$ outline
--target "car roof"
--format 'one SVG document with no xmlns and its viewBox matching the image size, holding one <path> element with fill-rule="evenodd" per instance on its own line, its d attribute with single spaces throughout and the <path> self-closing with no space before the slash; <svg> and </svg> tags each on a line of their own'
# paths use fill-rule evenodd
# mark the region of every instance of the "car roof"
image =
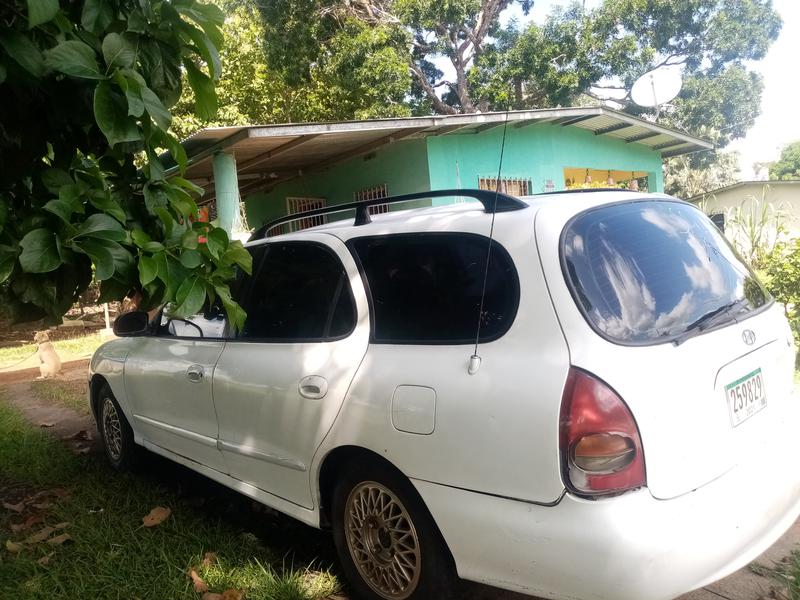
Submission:
<svg viewBox="0 0 800 600">
<path fill-rule="evenodd" d="M 458 231 L 471 230 L 479 223 L 492 221 L 492 214 L 486 212 L 480 202 L 470 199 L 442 206 L 406 209 L 371 215 L 371 222 L 356 226 L 352 216 L 294 232 L 248 242 L 248 246 L 261 244 L 269 241 L 288 240 L 309 233 L 330 233 L 344 240 L 356 237 L 382 235 L 398 232 Z M 570 203 L 570 215 L 599 205 L 641 199 L 675 199 L 667 195 L 624 190 L 576 190 L 517 197 L 528 205 L 525 209 L 497 213 L 497 218 L 505 220 L 511 218 L 529 220 L 544 207 L 557 205 L 562 210 L 565 203 Z M 347 213 L 332 213 L 335 217 Z"/>
</svg>

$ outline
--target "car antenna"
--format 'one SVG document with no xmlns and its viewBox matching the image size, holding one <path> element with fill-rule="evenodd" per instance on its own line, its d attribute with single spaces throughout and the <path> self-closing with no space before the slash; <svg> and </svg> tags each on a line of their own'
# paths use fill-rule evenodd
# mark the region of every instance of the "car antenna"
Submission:
<svg viewBox="0 0 800 600">
<path fill-rule="evenodd" d="M 469 375 L 473 375 L 477 373 L 481 365 L 481 358 L 478 354 L 478 350 L 485 298 L 488 279 L 489 267 L 491 257 L 496 210 L 492 210 L 492 214 L 486 260 L 478 316 L 474 350 L 469 360 L 468 371 Z M 494 200 L 494 208 L 496 209 L 498 197 L 500 190 L 502 169 L 509 113 L 506 111 L 505 115 L 498 170 Z"/>
</svg>

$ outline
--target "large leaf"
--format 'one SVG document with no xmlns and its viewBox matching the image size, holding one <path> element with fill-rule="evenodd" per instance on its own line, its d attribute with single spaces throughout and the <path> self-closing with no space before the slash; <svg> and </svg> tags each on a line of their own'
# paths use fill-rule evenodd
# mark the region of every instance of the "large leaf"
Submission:
<svg viewBox="0 0 800 600">
<path fill-rule="evenodd" d="M 0 44 L 9 56 L 28 72 L 38 78 L 44 74 L 45 70 L 45 63 L 40 51 L 27 36 L 17 31 L 11 30 L 0 34 Z"/>
<path fill-rule="evenodd" d="M 98 125 L 106 137 L 110 145 L 116 145 L 117 143 L 138 141 L 142 139 L 141 133 L 135 121 L 128 115 L 127 104 L 126 100 L 112 89 L 112 84 L 106 80 L 97 85 L 94 95 L 94 114 Z"/>
<path fill-rule="evenodd" d="M 58 0 L 27 0 L 28 10 L 28 24 L 30 29 L 36 26 L 49 21 L 53 19 L 58 12 L 59 8 Z"/>
<path fill-rule="evenodd" d="M 120 223 L 109 215 L 102 213 L 98 213 L 89 216 L 79 228 L 76 237 L 91 237 L 115 241 L 124 241 L 127 237 L 127 233 Z"/>
<path fill-rule="evenodd" d="M 156 214 L 156 209 L 160 207 L 166 207 L 168 204 L 168 197 L 162 186 L 158 184 L 152 185 L 148 183 L 143 187 L 143 192 L 145 201 L 145 205 L 148 211 L 152 214 Z"/>
<path fill-rule="evenodd" d="M 185 250 L 180 257 L 180 261 L 182 265 L 189 269 L 193 269 L 199 266 L 202 262 L 202 255 L 198 251 L 194 250 Z"/>
<path fill-rule="evenodd" d="M 75 183 L 67 171 L 57 168 L 48 168 L 42 172 L 41 177 L 42 184 L 53 194 L 60 194 L 61 187 Z"/>
<path fill-rule="evenodd" d="M 221 72 L 221 66 L 219 52 L 212 41 L 205 32 L 187 23 L 182 23 L 180 29 L 196 47 L 200 55 L 207 64 L 212 79 L 217 79 Z"/>
<path fill-rule="evenodd" d="M 143 102 L 145 108 L 158 126 L 164 131 L 168 130 L 171 123 L 171 114 L 166 109 L 157 95 L 147 86 L 142 86 L 140 90 L 140 96 Z"/>
<path fill-rule="evenodd" d="M 107 0 L 85 0 L 81 16 L 81 23 L 83 28 L 96 34 L 105 30 L 112 21 L 114 17 L 114 8 L 112 3 Z"/>
<path fill-rule="evenodd" d="M 105 190 L 101 190 L 89 195 L 89 200 L 92 205 L 106 213 L 112 216 L 117 220 L 124 225 L 126 221 L 126 217 L 125 213 L 116 200 Z"/>
<path fill-rule="evenodd" d="M 46 203 L 43 208 L 48 211 L 56 215 L 66 223 L 69 224 L 71 220 L 71 216 L 74 211 L 71 203 L 61 199 L 53 199 Z"/>
<path fill-rule="evenodd" d="M 181 316 L 190 316 L 199 312 L 205 302 L 206 294 L 205 288 L 202 282 L 196 277 L 190 277 L 181 283 L 176 293 L 176 302 L 178 306 L 175 312 Z"/>
<path fill-rule="evenodd" d="M 131 34 L 125 35 L 121 35 L 118 33 L 112 32 L 105 36 L 102 43 L 102 52 L 106 65 L 110 68 L 116 67 L 127 68 L 134 66 L 136 58 L 136 43 Z"/>
<path fill-rule="evenodd" d="M 20 265 L 25 272 L 32 273 L 44 273 L 53 271 L 62 264 L 57 245 L 56 234 L 48 229 L 40 228 L 32 231 L 25 235 L 19 243 L 22 250 L 19 256 Z"/>
<path fill-rule="evenodd" d="M 199 69 L 192 61 L 187 59 L 184 62 L 189 83 L 194 93 L 195 99 L 195 111 L 198 117 L 204 120 L 212 120 L 216 115 L 218 108 L 218 102 L 213 81 Z"/>
<path fill-rule="evenodd" d="M 234 331 L 241 330 L 244 325 L 246 314 L 242 308 L 232 299 L 229 287 L 226 285 L 218 284 L 214 286 L 214 290 L 221 300 L 228 317 L 229 322 Z"/>
<path fill-rule="evenodd" d="M 99 240 L 83 239 L 75 242 L 75 247 L 90 257 L 95 267 L 95 276 L 100 282 L 110 278 L 114 274 L 115 270 L 114 258 L 108 247 Z"/>
<path fill-rule="evenodd" d="M 225 252 L 228 246 L 228 237 L 224 229 L 220 228 L 214 228 L 208 233 L 206 244 L 210 253 L 215 259 L 219 259 L 221 255 Z"/>
<path fill-rule="evenodd" d="M 157 266 L 156 261 L 153 257 L 142 255 L 139 259 L 138 270 L 139 268 L 139 277 L 142 285 L 147 285 L 156 279 L 157 275 Z"/>
<path fill-rule="evenodd" d="M 45 52 L 45 64 L 50 68 L 70 76 L 91 79 L 103 79 L 104 75 L 99 70 L 94 50 L 82 41 L 71 40 L 62 42 L 53 48 Z"/>
<path fill-rule="evenodd" d="M 0 246 L 1 253 L 0 254 L 0 285 L 7 280 L 13 271 L 17 258 L 17 251 L 11 247 L 5 246 Z"/>
<path fill-rule="evenodd" d="M 223 256 L 221 261 L 223 265 L 231 265 L 235 264 L 242 268 L 245 273 L 251 274 L 252 270 L 252 256 L 238 240 L 232 242 Z"/>
</svg>

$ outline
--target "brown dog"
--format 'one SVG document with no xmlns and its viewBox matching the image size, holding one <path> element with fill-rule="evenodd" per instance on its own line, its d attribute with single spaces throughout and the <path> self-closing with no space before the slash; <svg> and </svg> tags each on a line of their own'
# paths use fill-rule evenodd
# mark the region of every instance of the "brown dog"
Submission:
<svg viewBox="0 0 800 600">
<path fill-rule="evenodd" d="M 40 361 L 40 376 L 36 379 L 45 379 L 55 377 L 61 370 L 61 361 L 53 345 L 49 339 L 49 335 L 47 331 L 38 331 L 34 337 L 34 342 L 39 345 L 37 353 Z"/>
</svg>

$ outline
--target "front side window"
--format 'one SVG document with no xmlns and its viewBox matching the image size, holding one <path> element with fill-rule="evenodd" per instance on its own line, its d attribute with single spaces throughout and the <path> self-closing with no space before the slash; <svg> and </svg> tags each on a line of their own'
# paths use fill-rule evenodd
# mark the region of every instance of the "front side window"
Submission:
<svg viewBox="0 0 800 600">
<path fill-rule="evenodd" d="M 224 311 L 217 306 L 213 306 L 199 314 L 184 318 L 174 318 L 171 314 L 175 307 L 172 303 L 165 305 L 160 315 L 157 335 L 164 337 L 198 338 L 209 339 L 221 339 L 225 337 L 226 331 L 226 320 Z"/>
<path fill-rule="evenodd" d="M 257 271 L 248 283 L 244 304 L 247 316 L 240 338 L 270 341 L 320 341 L 344 337 L 354 330 L 356 317 L 354 301 L 344 266 L 333 252 L 320 244 L 305 242 L 286 242 L 265 245 L 265 255 Z"/>
<path fill-rule="evenodd" d="M 579 306 L 590 324 L 599 332 L 614 341 L 629 344 L 649 344 L 679 340 L 688 333 L 699 333 L 715 325 L 744 317 L 768 303 L 770 298 L 751 271 L 736 255 L 712 222 L 698 209 L 684 203 L 671 201 L 638 201 L 604 206 L 581 213 L 567 225 L 562 235 L 561 255 L 567 281 Z"/>
<path fill-rule="evenodd" d="M 457 233 L 418 233 L 356 238 L 350 241 L 349 246 L 361 265 L 370 296 L 373 315 L 373 340 L 384 343 L 459 344 L 474 343 L 480 326 L 480 339 L 485 342 L 499 338 L 508 330 L 516 315 L 519 299 L 519 281 L 513 262 L 502 245 L 493 242 L 488 272 L 486 268 L 490 239 L 480 235 Z M 485 277 L 486 293 L 481 303 Z"/>
</svg>

